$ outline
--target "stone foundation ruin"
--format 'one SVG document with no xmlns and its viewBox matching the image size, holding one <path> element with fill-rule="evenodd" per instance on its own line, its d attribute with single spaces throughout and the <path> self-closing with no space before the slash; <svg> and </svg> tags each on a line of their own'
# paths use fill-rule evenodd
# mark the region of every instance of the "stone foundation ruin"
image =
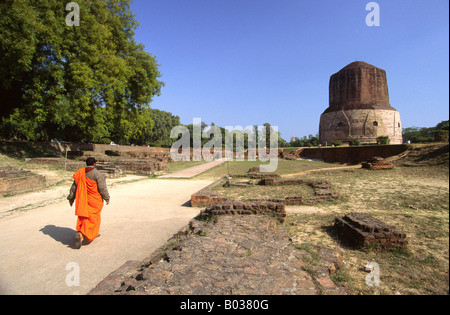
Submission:
<svg viewBox="0 0 450 315">
<path fill-rule="evenodd" d="M 171 162 L 170 154 L 168 150 L 169 149 L 132 146 L 106 145 L 75 143 L 52 143 L 46 145 L 51 145 L 55 150 L 56 157 L 49 157 L 26 159 L 31 163 L 40 164 L 65 166 L 67 170 L 71 170 L 75 171 L 85 166 L 85 162 L 88 157 L 95 157 L 97 161 L 97 167 L 107 178 L 117 178 L 127 174 L 140 175 L 155 175 L 162 174 L 167 168 L 167 164 Z M 64 157 L 67 152 L 67 161 Z"/>
<path fill-rule="evenodd" d="M 191 196 L 191 206 L 196 207 L 208 207 L 220 205 L 217 209 L 210 209 L 206 212 L 212 211 L 216 214 L 229 214 L 222 211 L 217 212 L 212 210 L 242 210 L 242 202 L 231 200 L 225 196 L 221 196 L 212 189 L 222 184 L 225 178 L 226 180 L 222 187 L 244 187 L 250 189 L 255 185 L 266 186 L 301 185 L 305 185 L 310 186 L 313 190 L 313 196 L 306 198 L 300 195 L 290 196 L 283 198 L 261 198 L 248 200 L 249 202 L 264 203 L 273 203 L 285 205 L 310 205 L 315 203 L 337 199 L 339 195 L 331 189 L 331 183 L 327 181 L 306 181 L 299 179 L 279 179 L 279 174 L 269 174 L 259 173 L 250 172 L 249 174 L 241 175 L 233 175 L 233 177 L 243 178 L 248 177 L 252 179 L 260 179 L 256 182 L 251 180 L 246 182 L 240 182 L 236 184 L 231 183 L 231 176 L 226 176 L 216 181 L 210 185 L 204 188 Z M 245 211 L 241 214 L 251 214 Z M 218 209 L 224 205 L 226 208 Z M 241 213 L 235 211 L 237 215 Z M 231 204 L 231 208 L 227 207 Z M 251 209 L 243 209 L 246 210 L 253 210 Z"/>
<path fill-rule="evenodd" d="M 6 167 L 7 168 L 0 168 L 0 194 L 13 194 L 25 192 L 42 188 L 46 188 L 46 181 L 45 176 L 34 174 L 29 171 L 14 169 Z"/>
<path fill-rule="evenodd" d="M 390 169 L 394 168 L 394 167 L 393 163 L 389 162 L 384 159 L 380 157 L 375 157 L 366 162 L 362 163 L 362 168 L 377 170 L 378 169 Z"/>
<path fill-rule="evenodd" d="M 200 212 L 200 217 L 208 217 L 212 215 L 255 215 L 253 214 L 271 215 L 277 217 L 280 222 L 284 222 L 286 215 L 285 205 L 281 202 L 274 202 L 259 200 L 244 202 L 234 201 L 227 201 L 215 204 L 215 205 L 208 207 Z"/>
<path fill-rule="evenodd" d="M 408 242 L 406 239 L 406 234 L 399 231 L 394 227 L 387 224 L 378 219 L 377 219 L 366 213 L 350 213 L 341 218 L 336 218 L 334 225 L 334 227 L 340 240 L 353 247 L 380 250 L 389 250 L 394 248 L 399 249 L 406 249 Z"/>
</svg>

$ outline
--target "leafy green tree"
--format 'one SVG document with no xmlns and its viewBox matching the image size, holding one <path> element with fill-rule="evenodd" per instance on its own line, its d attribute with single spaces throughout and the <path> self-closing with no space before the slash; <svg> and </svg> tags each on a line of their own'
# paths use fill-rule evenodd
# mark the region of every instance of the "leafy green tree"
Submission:
<svg viewBox="0 0 450 315">
<path fill-rule="evenodd" d="M 443 121 L 437 124 L 435 128 L 437 130 L 449 130 L 449 120 L 445 120 L 447 121 Z"/>
<path fill-rule="evenodd" d="M 435 127 L 411 127 L 403 129 L 403 139 L 405 142 L 409 141 L 412 143 L 430 142 L 437 141 L 445 141 L 446 137 L 446 132 L 438 132 L 441 130 L 446 131 L 444 130 L 449 130 L 449 120 L 438 123 Z"/>
<path fill-rule="evenodd" d="M 271 139 L 270 135 L 275 133 L 275 132 L 271 124 L 269 123 L 264 123 L 263 125 L 265 128 L 265 140 L 266 148 L 269 149 L 271 144 Z M 278 139 L 279 133 L 278 135 L 277 133 L 277 141 Z"/>
<path fill-rule="evenodd" d="M 253 125 L 253 132 L 255 135 L 255 146 L 258 147 L 259 143 L 260 136 L 258 128 L 258 125 Z"/>
<path fill-rule="evenodd" d="M 290 147 L 309 147 L 318 146 L 319 142 L 319 138 L 318 135 L 313 136 L 311 133 L 308 137 L 305 136 L 300 139 L 297 137 L 295 137 L 295 140 L 288 143 Z"/>
<path fill-rule="evenodd" d="M 145 114 L 144 110 L 148 108 L 153 96 L 158 95 L 164 83 L 157 79 L 161 76 L 155 58 L 144 50 L 144 46 L 135 42 L 134 31 L 138 24 L 130 8 L 130 0 L 77 0 L 80 10 L 80 26 L 67 26 L 65 17 L 69 12 L 65 10 L 66 2 L 58 0 L 5 0 L 0 3 L 0 56 L 0 104 L 1 133 L 5 137 L 32 140 L 56 138 L 73 141 L 97 141 L 106 137 L 123 141 L 142 138 L 146 131 L 138 131 L 136 126 L 152 129 L 151 117 Z"/>
<path fill-rule="evenodd" d="M 281 132 L 278 131 L 278 147 L 281 148 L 288 147 L 288 143 L 281 137 Z"/>
<path fill-rule="evenodd" d="M 151 131 L 149 135 L 148 144 L 152 146 L 163 147 L 170 147 L 176 140 L 170 138 L 170 133 L 173 127 L 181 125 L 179 116 L 176 116 L 169 112 L 163 111 L 156 109 L 149 109 L 150 114 L 151 118 L 154 122 L 154 126 Z"/>
<path fill-rule="evenodd" d="M 435 130 L 434 133 L 434 141 L 439 142 L 448 142 L 449 140 L 449 130 Z"/>
</svg>

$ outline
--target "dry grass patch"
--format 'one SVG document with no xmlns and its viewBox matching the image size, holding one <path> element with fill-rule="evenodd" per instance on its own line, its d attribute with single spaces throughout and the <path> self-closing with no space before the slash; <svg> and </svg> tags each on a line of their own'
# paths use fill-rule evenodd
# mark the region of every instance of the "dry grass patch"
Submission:
<svg viewBox="0 0 450 315">
<path fill-rule="evenodd" d="M 216 167 L 196 176 L 195 179 L 218 179 L 229 174 L 246 174 L 250 168 L 259 166 L 260 165 L 269 164 L 258 161 L 231 161 L 222 164 Z M 342 167 L 338 164 L 333 164 L 317 161 L 313 162 L 304 160 L 290 160 L 278 159 L 278 166 L 275 173 L 282 175 L 299 173 L 322 168 L 329 168 Z"/>
<path fill-rule="evenodd" d="M 374 171 L 362 169 L 335 171 L 327 171 L 306 175 L 304 180 L 320 179 L 325 178 L 330 181 L 340 197 L 338 201 L 316 205 L 321 209 L 320 213 L 309 215 L 289 215 L 286 221 L 290 234 L 295 242 L 341 248 L 344 253 L 345 265 L 334 278 L 335 281 L 346 285 L 353 294 L 449 294 L 449 187 L 447 166 L 433 167 L 398 167 L 392 170 Z M 350 249 L 342 245 L 334 235 L 332 227 L 334 218 L 353 211 L 366 212 L 406 233 L 409 242 L 408 250 L 399 250 L 383 253 Z M 367 263 L 375 260 L 380 266 L 381 284 L 377 287 L 366 286 L 364 268 Z"/>
<path fill-rule="evenodd" d="M 221 196 L 227 197 L 230 199 L 242 201 L 253 199 L 272 198 L 285 198 L 295 196 L 302 196 L 305 200 L 314 195 L 314 191 L 312 187 L 308 185 L 297 185 L 275 186 L 263 186 L 257 185 L 259 179 L 241 178 L 234 178 L 230 181 L 234 184 L 238 183 L 251 181 L 255 182 L 253 186 L 245 187 L 238 187 L 234 186 L 228 187 L 223 187 L 225 180 L 219 185 L 213 188 L 213 191 Z"/>
</svg>

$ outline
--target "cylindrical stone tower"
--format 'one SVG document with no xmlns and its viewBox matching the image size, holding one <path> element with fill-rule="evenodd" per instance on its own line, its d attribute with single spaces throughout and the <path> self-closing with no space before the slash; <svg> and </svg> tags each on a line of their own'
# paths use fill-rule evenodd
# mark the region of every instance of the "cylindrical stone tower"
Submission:
<svg viewBox="0 0 450 315">
<path fill-rule="evenodd" d="M 391 144 L 402 144 L 402 128 L 399 112 L 390 105 L 386 74 L 384 70 L 363 62 L 358 61 L 350 64 L 335 74 L 331 76 L 329 87 L 329 106 L 321 116 L 320 120 L 319 135 L 321 144 L 330 144 L 336 141 L 348 142 L 352 140 L 358 140 L 362 143 L 375 143 L 378 136 L 388 136 Z"/>
</svg>

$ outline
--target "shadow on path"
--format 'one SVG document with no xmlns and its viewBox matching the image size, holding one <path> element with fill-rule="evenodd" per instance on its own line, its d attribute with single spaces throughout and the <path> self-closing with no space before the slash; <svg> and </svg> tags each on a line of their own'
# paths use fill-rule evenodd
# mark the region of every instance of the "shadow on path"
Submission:
<svg viewBox="0 0 450 315">
<path fill-rule="evenodd" d="M 62 227 L 58 227 L 54 225 L 48 225 L 38 231 L 42 232 L 42 233 L 51 237 L 55 240 L 73 249 L 75 249 L 75 239 L 76 231 L 70 228 Z"/>
<path fill-rule="evenodd" d="M 180 206 L 184 207 L 192 207 L 191 202 L 191 200 L 189 200 L 187 201 Z"/>
</svg>

